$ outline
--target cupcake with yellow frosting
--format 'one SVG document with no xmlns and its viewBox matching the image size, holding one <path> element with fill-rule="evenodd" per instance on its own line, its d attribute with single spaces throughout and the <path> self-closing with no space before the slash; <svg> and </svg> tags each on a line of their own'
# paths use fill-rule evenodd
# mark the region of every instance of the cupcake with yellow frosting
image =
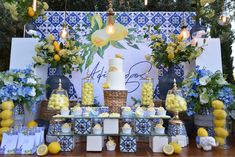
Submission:
<svg viewBox="0 0 235 157">
<path fill-rule="evenodd" d="M 112 113 L 108 116 L 111 118 L 119 118 L 120 116 L 120 114 L 118 113 Z"/>
<path fill-rule="evenodd" d="M 126 122 L 122 128 L 123 135 L 124 134 L 131 134 L 132 130 L 131 126 L 127 123 Z"/>
<path fill-rule="evenodd" d="M 135 112 L 135 116 L 138 118 L 143 118 L 144 116 L 144 112 L 143 108 L 139 107 L 137 107 Z"/>
<path fill-rule="evenodd" d="M 114 151 L 116 147 L 116 144 L 114 140 L 112 140 L 109 136 L 109 140 L 106 144 L 107 150 L 110 151 Z"/>
<path fill-rule="evenodd" d="M 72 111 L 72 115 L 74 115 L 76 117 L 82 116 L 82 110 L 80 106 L 76 106 L 74 107 L 73 107 Z"/>
<path fill-rule="evenodd" d="M 63 133 L 67 133 L 71 132 L 71 125 L 68 123 L 64 123 L 62 126 L 61 130 Z"/>
<path fill-rule="evenodd" d="M 155 115 L 156 111 L 154 107 L 149 107 L 147 110 L 147 115 L 150 117 Z"/>
<path fill-rule="evenodd" d="M 165 127 L 163 127 L 163 124 L 159 123 L 161 124 L 157 124 L 155 127 L 155 133 L 161 135 L 165 134 Z"/>
<path fill-rule="evenodd" d="M 60 111 L 61 115 L 64 116 L 68 116 L 70 113 L 70 111 L 68 107 L 63 107 Z"/>
<path fill-rule="evenodd" d="M 122 116 L 125 117 L 131 117 L 133 112 L 132 113 L 132 109 L 129 107 L 122 107 Z"/>
<path fill-rule="evenodd" d="M 93 130 L 93 134 L 102 134 L 102 126 L 100 124 L 96 124 L 92 129 Z"/>
<path fill-rule="evenodd" d="M 157 115 L 161 116 L 165 116 L 166 114 L 166 110 L 162 107 L 158 107 L 157 110 Z"/>
</svg>

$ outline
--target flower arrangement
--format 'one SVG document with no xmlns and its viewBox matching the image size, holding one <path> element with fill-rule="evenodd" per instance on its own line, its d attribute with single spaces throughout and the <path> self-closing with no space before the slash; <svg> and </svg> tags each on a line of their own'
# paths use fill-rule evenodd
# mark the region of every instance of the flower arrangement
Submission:
<svg viewBox="0 0 235 157">
<path fill-rule="evenodd" d="M 92 16 L 88 15 L 90 23 L 90 26 L 86 26 L 81 30 L 77 30 L 79 31 L 88 32 L 81 36 L 75 34 L 77 41 L 84 41 L 81 43 L 81 48 L 84 52 L 84 56 L 83 57 L 87 59 L 85 64 L 85 68 L 88 68 L 91 64 L 93 60 L 95 54 L 98 54 L 102 59 L 104 55 L 104 51 L 111 45 L 116 48 L 121 49 L 125 49 L 125 48 L 120 41 L 124 40 L 128 46 L 133 47 L 131 48 L 139 49 L 138 45 L 135 43 L 139 43 L 142 42 L 142 37 L 136 35 L 135 30 L 136 29 L 128 29 L 123 25 L 119 23 L 114 23 L 114 33 L 109 35 L 106 31 L 106 23 L 104 23 L 100 14 L 96 13 Z"/>
<path fill-rule="evenodd" d="M 33 70 L 29 68 L 27 68 L 22 70 L 16 69 L 11 70 L 3 72 L 0 73 L 0 102 L 4 102 L 10 100 L 20 104 L 26 105 L 26 107 L 30 109 L 32 105 L 33 105 L 41 100 L 42 100 L 44 94 L 45 86 L 40 83 L 40 78 L 39 78 L 35 75 Z"/>
<path fill-rule="evenodd" d="M 45 2 L 41 1 L 37 1 L 37 7 L 36 11 L 34 11 L 32 5 L 32 1 L 22 0 L 14 1 L 16 0 L 5 0 L 4 5 L 4 7 L 8 10 L 9 10 L 11 17 L 14 21 L 24 21 L 25 24 L 27 21 L 36 19 L 38 16 L 42 15 L 44 19 L 45 18 L 47 17 L 43 16 L 44 15 L 44 11 L 48 10 L 49 8 L 48 4 Z"/>
<path fill-rule="evenodd" d="M 64 43 L 56 41 L 54 36 L 51 33 L 50 35 L 40 41 L 40 43 L 35 46 L 36 55 L 32 58 L 35 62 L 34 66 L 44 65 L 45 64 L 49 64 L 53 67 L 60 65 L 63 67 L 63 73 L 66 74 L 71 74 L 72 70 L 81 70 L 84 62 L 84 60 L 82 56 L 82 51 L 81 53 L 80 48 L 77 42 L 71 38 L 66 39 Z"/>
<path fill-rule="evenodd" d="M 213 73 L 210 71 L 203 68 L 202 69 L 197 66 L 195 70 L 189 74 L 183 82 L 182 85 L 182 90 L 184 94 L 184 96 L 188 104 L 188 112 L 187 110 L 188 115 L 192 115 L 196 112 L 197 114 L 203 108 L 211 108 L 211 102 L 214 100 L 218 99 L 224 102 L 228 110 L 232 110 L 232 105 L 235 101 L 234 97 L 235 91 L 233 85 L 229 84 L 225 79 L 220 71 L 215 71 L 217 72 Z"/>
<path fill-rule="evenodd" d="M 204 51 L 203 46 L 199 47 L 198 48 L 197 44 L 193 45 L 185 41 L 181 35 L 179 35 L 171 34 L 171 42 L 167 43 L 165 42 L 167 41 L 163 40 L 162 36 L 158 34 L 159 35 L 151 35 L 150 38 L 151 40 L 150 47 L 152 51 L 151 55 L 146 56 L 146 59 L 156 66 L 156 67 L 162 65 L 165 67 L 170 67 L 168 66 L 179 64 L 182 62 L 188 62 L 193 59 L 197 58 Z"/>
</svg>

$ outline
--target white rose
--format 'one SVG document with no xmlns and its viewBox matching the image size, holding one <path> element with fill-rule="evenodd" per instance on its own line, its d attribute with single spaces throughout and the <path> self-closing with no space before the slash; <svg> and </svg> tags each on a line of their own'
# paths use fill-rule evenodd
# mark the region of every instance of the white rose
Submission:
<svg viewBox="0 0 235 157">
<path fill-rule="evenodd" d="M 200 103 L 203 104 L 207 104 L 209 101 L 209 99 L 206 88 L 204 88 L 202 93 L 200 95 Z"/>
<path fill-rule="evenodd" d="M 33 97 L 36 96 L 36 90 L 37 89 L 33 88 L 32 89 L 28 95 Z"/>
<path fill-rule="evenodd" d="M 28 78 L 27 81 L 27 83 L 32 84 L 37 84 L 36 80 L 32 78 Z"/>
<path fill-rule="evenodd" d="M 221 76 L 218 80 L 215 81 L 220 85 L 227 85 L 229 83 L 224 79 L 225 78 Z"/>
<path fill-rule="evenodd" d="M 208 76 L 205 76 L 199 79 L 199 83 L 204 86 L 208 84 L 206 83 L 209 83 L 211 80 L 212 79 Z"/>
</svg>

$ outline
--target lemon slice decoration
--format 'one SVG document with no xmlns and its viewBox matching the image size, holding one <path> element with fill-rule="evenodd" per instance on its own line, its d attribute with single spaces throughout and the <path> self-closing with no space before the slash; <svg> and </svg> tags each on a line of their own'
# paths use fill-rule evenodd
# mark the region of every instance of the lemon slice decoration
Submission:
<svg viewBox="0 0 235 157">
<path fill-rule="evenodd" d="M 174 152 L 174 147 L 172 145 L 168 144 L 166 144 L 165 146 L 164 144 L 163 151 L 166 155 L 172 155 Z"/>
<path fill-rule="evenodd" d="M 48 153 L 48 149 L 47 145 L 43 144 L 38 147 L 36 152 L 38 156 L 43 156 L 47 154 Z"/>
</svg>

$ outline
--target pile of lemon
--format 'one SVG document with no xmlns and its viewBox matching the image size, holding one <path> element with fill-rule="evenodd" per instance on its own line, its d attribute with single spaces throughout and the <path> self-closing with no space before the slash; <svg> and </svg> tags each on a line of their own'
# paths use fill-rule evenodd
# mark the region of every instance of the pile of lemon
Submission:
<svg viewBox="0 0 235 157">
<path fill-rule="evenodd" d="M 172 142 L 163 146 L 163 152 L 167 155 L 173 155 L 175 153 L 176 154 L 180 154 L 182 150 L 182 148 L 179 144 L 175 142 Z"/>
<path fill-rule="evenodd" d="M 3 132 L 7 132 L 9 131 L 11 126 L 13 125 L 14 121 L 12 118 L 13 113 L 14 103 L 11 101 L 5 101 L 7 102 L 3 102 L 1 105 L 2 112 L 0 114 L 1 120 L 2 118 L 0 125 L 1 123 L 0 134 L 0 139 L 2 139 L 2 136 Z"/>
<path fill-rule="evenodd" d="M 60 144 L 57 142 L 51 142 L 48 146 L 44 144 L 43 144 L 38 147 L 36 152 L 38 156 L 46 156 L 44 155 L 48 154 L 48 152 L 51 154 L 58 154 L 60 152 L 61 148 Z"/>
<path fill-rule="evenodd" d="M 214 118 L 213 123 L 214 123 L 215 139 L 217 143 L 218 141 L 219 145 L 223 145 L 225 144 L 225 140 L 226 138 L 229 134 L 227 130 L 226 129 L 226 120 L 227 114 L 225 110 L 224 109 L 224 104 L 223 102 L 218 100 L 214 100 L 212 103 L 212 106 L 214 110 L 213 113 Z"/>
</svg>

